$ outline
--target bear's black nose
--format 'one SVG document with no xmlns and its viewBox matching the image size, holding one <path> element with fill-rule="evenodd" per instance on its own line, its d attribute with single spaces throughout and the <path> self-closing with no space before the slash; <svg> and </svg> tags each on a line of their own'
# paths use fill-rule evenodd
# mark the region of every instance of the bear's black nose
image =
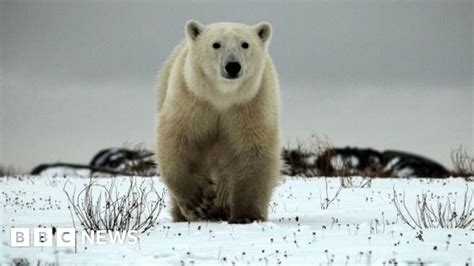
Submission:
<svg viewBox="0 0 474 266">
<path fill-rule="evenodd" d="M 237 78 L 239 73 L 241 69 L 241 67 L 240 63 L 236 62 L 230 62 L 225 65 L 225 69 L 230 78 Z"/>
</svg>

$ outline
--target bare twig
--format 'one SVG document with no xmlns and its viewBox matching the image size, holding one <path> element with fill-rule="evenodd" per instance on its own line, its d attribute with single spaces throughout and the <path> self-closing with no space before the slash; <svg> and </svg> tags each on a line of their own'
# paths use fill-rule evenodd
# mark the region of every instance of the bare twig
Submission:
<svg viewBox="0 0 474 266">
<path fill-rule="evenodd" d="M 474 210 L 471 206 L 473 195 L 472 191 L 470 192 L 467 186 L 463 199 L 463 205 L 461 211 L 456 210 L 456 200 L 451 200 L 449 195 L 445 203 L 440 202 L 440 197 L 437 197 L 437 202 L 434 206 L 429 203 L 429 198 L 427 193 L 423 193 L 421 197 L 417 197 L 415 209 L 415 215 L 410 212 L 406 204 L 405 195 L 403 193 L 403 199 L 399 199 L 397 191 L 393 190 L 394 195 L 393 202 L 398 214 L 402 221 L 408 225 L 413 229 L 436 228 L 457 228 L 474 229 Z"/>
<path fill-rule="evenodd" d="M 469 181 L 473 181 L 474 179 L 474 158 L 468 154 L 466 150 L 461 146 L 459 148 L 455 149 L 451 152 L 451 158 L 454 168 L 455 169 L 451 172 L 452 176 L 460 177 L 464 177 Z"/>
<path fill-rule="evenodd" d="M 63 188 L 69 202 L 69 206 L 74 212 L 81 225 L 87 230 L 94 231 L 101 230 L 122 231 L 135 230 L 139 232 L 145 232 L 154 226 L 159 215 L 164 205 L 163 197 L 164 191 L 160 194 L 156 191 L 152 180 L 144 180 L 138 184 L 134 177 L 129 177 L 128 182 L 128 187 L 125 193 L 121 193 L 117 187 L 116 183 L 116 179 L 110 179 L 110 183 L 108 186 L 98 183 L 98 179 L 91 177 L 89 183 L 76 195 L 75 188 L 72 194 L 66 190 L 67 181 Z"/>
<path fill-rule="evenodd" d="M 331 204 L 337 199 L 339 195 L 342 190 L 343 186 L 341 184 L 338 188 L 335 194 L 331 197 L 329 195 L 328 182 L 326 176 L 325 179 L 325 197 L 321 203 L 321 209 L 328 209 Z"/>
</svg>

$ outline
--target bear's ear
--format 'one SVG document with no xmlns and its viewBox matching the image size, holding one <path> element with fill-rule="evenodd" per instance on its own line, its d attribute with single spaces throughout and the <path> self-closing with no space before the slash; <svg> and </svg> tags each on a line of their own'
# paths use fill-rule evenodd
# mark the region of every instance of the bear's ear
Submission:
<svg viewBox="0 0 474 266">
<path fill-rule="evenodd" d="M 193 41 L 201 34 L 204 29 L 205 26 L 199 22 L 194 20 L 189 20 L 185 25 L 185 33 L 188 38 Z"/>
<path fill-rule="evenodd" d="M 266 22 L 262 22 L 254 26 L 254 29 L 259 38 L 261 39 L 263 43 L 269 43 L 270 40 L 272 35 L 272 27 L 270 23 Z"/>
</svg>

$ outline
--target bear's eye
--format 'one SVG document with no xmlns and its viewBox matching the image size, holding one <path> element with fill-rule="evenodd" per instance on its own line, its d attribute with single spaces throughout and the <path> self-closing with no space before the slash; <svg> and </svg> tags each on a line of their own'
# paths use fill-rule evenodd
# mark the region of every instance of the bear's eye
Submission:
<svg viewBox="0 0 474 266">
<path fill-rule="evenodd" d="M 214 43 L 213 43 L 212 47 L 215 49 L 219 49 L 221 47 L 220 43 L 216 42 Z"/>
<path fill-rule="evenodd" d="M 249 48 L 249 44 L 247 42 L 243 42 L 241 45 L 242 48 L 247 49 Z"/>
</svg>

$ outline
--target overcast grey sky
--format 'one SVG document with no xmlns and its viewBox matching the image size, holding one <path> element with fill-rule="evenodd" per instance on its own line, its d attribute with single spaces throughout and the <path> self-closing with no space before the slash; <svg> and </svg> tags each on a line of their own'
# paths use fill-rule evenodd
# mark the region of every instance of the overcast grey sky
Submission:
<svg viewBox="0 0 474 266">
<path fill-rule="evenodd" d="M 450 166 L 449 151 L 462 143 L 472 153 L 473 141 L 473 1 L 264 1 L 178 1 L 3 1 L 0 5 L 0 35 L 2 82 L 0 94 L 0 162 L 17 165 L 27 169 L 40 162 L 61 161 L 87 162 L 97 150 L 104 147 L 143 142 L 149 147 L 154 147 L 154 83 L 155 73 L 171 50 L 184 37 L 183 25 L 190 17 L 206 23 L 221 21 L 233 21 L 252 24 L 265 20 L 272 22 L 274 33 L 270 50 L 280 76 L 282 85 L 282 142 L 309 137 L 312 132 L 328 136 L 338 146 L 348 145 L 365 147 L 402 149 L 423 154 Z"/>
</svg>

